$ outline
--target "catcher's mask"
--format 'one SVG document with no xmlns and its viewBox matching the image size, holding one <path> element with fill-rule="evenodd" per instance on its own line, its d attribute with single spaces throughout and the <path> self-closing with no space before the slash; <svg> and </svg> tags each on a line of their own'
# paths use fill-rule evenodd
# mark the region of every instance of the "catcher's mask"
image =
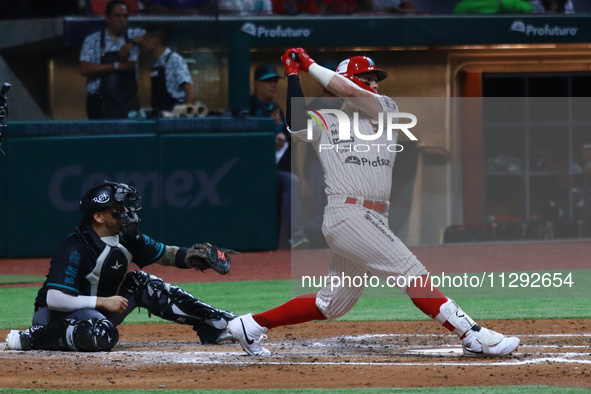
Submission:
<svg viewBox="0 0 591 394">
<path fill-rule="evenodd" d="M 375 63 L 371 58 L 364 56 L 355 56 L 342 61 L 338 66 L 336 70 L 337 73 L 342 75 L 351 80 L 360 87 L 371 92 L 376 93 L 370 86 L 356 76 L 356 75 L 368 72 L 375 72 L 377 77 L 377 82 L 384 80 L 387 76 L 386 72 L 376 67 Z"/>
<path fill-rule="evenodd" d="M 104 181 L 104 182 L 92 188 L 85 193 L 80 202 L 80 207 L 83 212 L 83 216 L 80 222 L 82 224 L 90 223 L 94 213 L 103 211 L 113 207 L 112 217 L 117 220 L 120 225 L 122 233 L 126 235 L 134 235 L 137 231 L 141 220 L 139 214 L 142 208 L 141 197 L 135 188 L 126 184 Z"/>
</svg>

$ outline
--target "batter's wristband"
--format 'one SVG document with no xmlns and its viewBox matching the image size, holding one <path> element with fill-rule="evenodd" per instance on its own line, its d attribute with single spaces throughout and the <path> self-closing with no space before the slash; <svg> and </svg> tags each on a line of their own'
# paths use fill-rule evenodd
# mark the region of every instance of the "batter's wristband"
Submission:
<svg viewBox="0 0 591 394">
<path fill-rule="evenodd" d="M 184 247 L 180 247 L 175 256 L 175 266 L 182 269 L 186 269 L 191 268 L 185 264 L 185 260 L 187 253 L 188 249 Z"/>
<path fill-rule="evenodd" d="M 335 72 L 329 69 L 325 68 L 321 66 L 314 62 L 308 69 L 308 73 L 316 79 L 323 87 L 327 87 L 330 81 L 336 74 Z"/>
</svg>

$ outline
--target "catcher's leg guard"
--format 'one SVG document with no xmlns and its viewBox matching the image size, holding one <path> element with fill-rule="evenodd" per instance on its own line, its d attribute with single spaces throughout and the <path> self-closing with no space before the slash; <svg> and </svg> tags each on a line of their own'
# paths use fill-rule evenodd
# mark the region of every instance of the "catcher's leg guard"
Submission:
<svg viewBox="0 0 591 394">
<path fill-rule="evenodd" d="M 52 322 L 45 326 L 34 326 L 27 330 L 30 337 L 30 344 L 32 349 L 39 350 L 85 351 L 109 351 L 115 346 L 119 338 L 119 334 L 117 329 L 108 319 L 101 319 L 94 318 L 86 320 L 69 319 Z"/>
<path fill-rule="evenodd" d="M 146 308 L 150 313 L 167 320 L 182 324 L 192 325 L 197 332 L 203 344 L 219 342 L 224 339 L 223 335 L 226 330 L 228 321 L 232 320 L 236 315 L 216 308 L 200 301 L 190 294 L 177 286 L 172 285 L 153 275 L 148 274 L 138 270 L 128 273 L 121 290 L 135 295 L 138 306 Z"/>
</svg>

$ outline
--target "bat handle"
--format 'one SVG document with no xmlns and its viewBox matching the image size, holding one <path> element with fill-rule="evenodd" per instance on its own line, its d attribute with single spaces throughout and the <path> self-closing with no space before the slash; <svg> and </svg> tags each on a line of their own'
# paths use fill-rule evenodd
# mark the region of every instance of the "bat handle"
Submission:
<svg viewBox="0 0 591 394">
<path fill-rule="evenodd" d="M 289 56 L 290 56 L 290 57 L 293 61 L 297 62 L 299 61 L 299 57 L 297 53 L 292 52 Z"/>
<path fill-rule="evenodd" d="M 2 87 L 0 91 L 0 96 L 4 96 L 10 88 L 12 84 L 5 82 Z"/>
</svg>

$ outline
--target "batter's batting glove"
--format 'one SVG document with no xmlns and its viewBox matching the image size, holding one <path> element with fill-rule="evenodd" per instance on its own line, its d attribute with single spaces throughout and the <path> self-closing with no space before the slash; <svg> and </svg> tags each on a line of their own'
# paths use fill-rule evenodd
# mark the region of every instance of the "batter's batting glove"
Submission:
<svg viewBox="0 0 591 394">
<path fill-rule="evenodd" d="M 317 63 L 312 59 L 311 59 L 303 48 L 294 48 L 294 50 L 297 55 L 297 62 L 299 65 L 299 69 L 303 71 L 308 72 L 309 68 L 312 64 Z"/>
<path fill-rule="evenodd" d="M 290 49 L 284 53 L 281 58 L 284 67 L 286 71 L 286 76 L 293 75 L 299 75 L 299 65 L 296 61 L 298 58 L 298 56 L 294 49 Z"/>
</svg>

